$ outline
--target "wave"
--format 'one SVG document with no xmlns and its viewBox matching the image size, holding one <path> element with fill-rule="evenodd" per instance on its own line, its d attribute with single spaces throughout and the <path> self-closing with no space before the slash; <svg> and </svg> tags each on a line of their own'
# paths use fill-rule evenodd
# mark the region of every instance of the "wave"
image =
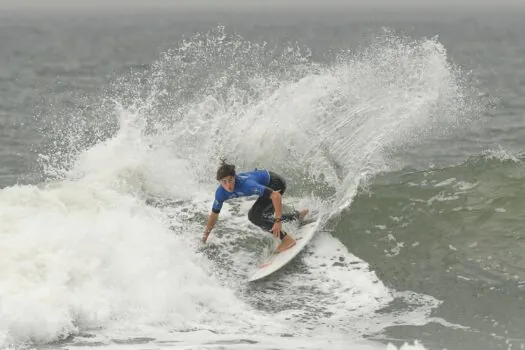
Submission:
<svg viewBox="0 0 525 350">
<path fill-rule="evenodd" d="M 123 330 L 140 334 L 142 327 L 164 327 L 176 332 L 212 331 L 221 334 L 273 335 L 291 334 L 304 337 L 330 330 L 351 339 L 378 333 L 390 325 L 430 322 L 430 311 L 440 303 L 429 296 L 393 292 L 378 279 L 367 263 L 358 258 L 328 232 L 322 232 L 300 262 L 290 269 L 286 278 L 270 280 L 256 286 L 246 286 L 242 280 L 265 244 L 265 236 L 246 223 L 245 214 L 250 200 L 226 205 L 209 249 L 200 251 L 198 243 L 215 184 L 213 176 L 219 156 L 226 156 L 240 168 L 267 167 L 284 175 L 291 185 L 287 201 L 294 205 L 310 205 L 327 221 L 351 204 L 360 186 L 366 185 L 369 179 L 388 167 L 388 154 L 397 148 L 412 145 L 429 134 L 465 123 L 474 109 L 460 71 L 448 61 L 444 47 L 435 39 L 410 40 L 386 31 L 364 52 L 343 51 L 327 62 L 314 62 L 307 47 L 270 47 L 265 43 L 252 43 L 220 28 L 182 40 L 177 47 L 163 54 L 149 69 L 119 78 L 80 114 L 66 110 L 42 121 L 50 142 L 40 150 L 42 184 L 5 188 L 0 195 L 3 216 L 0 251 L 0 271 L 4 282 L 0 307 L 0 326 L 7 342 L 47 343 L 89 330 Z M 413 307 L 392 317 L 376 313 L 400 297 Z"/>
</svg>

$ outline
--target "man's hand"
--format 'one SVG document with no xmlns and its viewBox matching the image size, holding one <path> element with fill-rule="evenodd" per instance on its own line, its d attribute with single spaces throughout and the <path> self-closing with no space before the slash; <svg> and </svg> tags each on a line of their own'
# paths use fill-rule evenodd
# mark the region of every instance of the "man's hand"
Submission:
<svg viewBox="0 0 525 350">
<path fill-rule="evenodd" d="M 282 227 L 282 226 L 281 222 L 275 222 L 272 228 L 273 235 L 277 238 L 281 237 L 280 236 L 280 234 Z"/>
<path fill-rule="evenodd" d="M 206 243 L 207 240 L 218 218 L 218 213 L 211 212 L 209 216 L 207 224 L 202 238 L 202 242 L 205 243 Z"/>
</svg>

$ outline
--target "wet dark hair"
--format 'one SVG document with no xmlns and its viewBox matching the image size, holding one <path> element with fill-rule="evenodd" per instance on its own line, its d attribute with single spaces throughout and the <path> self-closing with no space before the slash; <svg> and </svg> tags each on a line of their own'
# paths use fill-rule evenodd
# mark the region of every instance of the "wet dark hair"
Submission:
<svg viewBox="0 0 525 350">
<path fill-rule="evenodd" d="M 225 158 L 221 158 L 220 160 L 221 162 L 219 168 L 218 167 L 216 178 L 217 176 L 217 180 L 220 180 L 228 176 L 235 176 L 235 165 L 229 164 L 227 163 Z"/>
</svg>

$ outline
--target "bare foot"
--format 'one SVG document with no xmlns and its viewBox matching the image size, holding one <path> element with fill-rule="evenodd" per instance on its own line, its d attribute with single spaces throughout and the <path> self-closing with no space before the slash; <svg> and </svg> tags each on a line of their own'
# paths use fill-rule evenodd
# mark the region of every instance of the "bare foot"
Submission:
<svg viewBox="0 0 525 350">
<path fill-rule="evenodd" d="M 309 210 L 308 209 L 304 209 L 300 211 L 299 212 L 299 217 L 298 215 L 299 220 L 303 220 L 305 216 L 309 213 Z"/>
<path fill-rule="evenodd" d="M 277 253 L 279 253 L 283 252 L 288 249 L 292 247 L 296 244 L 296 240 L 289 236 L 291 235 L 287 234 L 284 238 L 283 240 L 278 246 L 276 250 Z"/>
</svg>

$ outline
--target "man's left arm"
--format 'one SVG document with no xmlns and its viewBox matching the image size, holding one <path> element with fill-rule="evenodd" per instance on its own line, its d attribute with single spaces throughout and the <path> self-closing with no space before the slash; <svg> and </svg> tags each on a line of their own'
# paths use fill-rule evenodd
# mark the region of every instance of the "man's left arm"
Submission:
<svg viewBox="0 0 525 350">
<path fill-rule="evenodd" d="M 270 197 L 272 201 L 273 205 L 275 209 L 274 220 L 274 224 L 272 228 L 272 231 L 275 237 L 279 237 L 282 227 L 281 221 L 282 213 L 282 197 L 280 192 L 278 191 L 272 191 Z"/>
</svg>

